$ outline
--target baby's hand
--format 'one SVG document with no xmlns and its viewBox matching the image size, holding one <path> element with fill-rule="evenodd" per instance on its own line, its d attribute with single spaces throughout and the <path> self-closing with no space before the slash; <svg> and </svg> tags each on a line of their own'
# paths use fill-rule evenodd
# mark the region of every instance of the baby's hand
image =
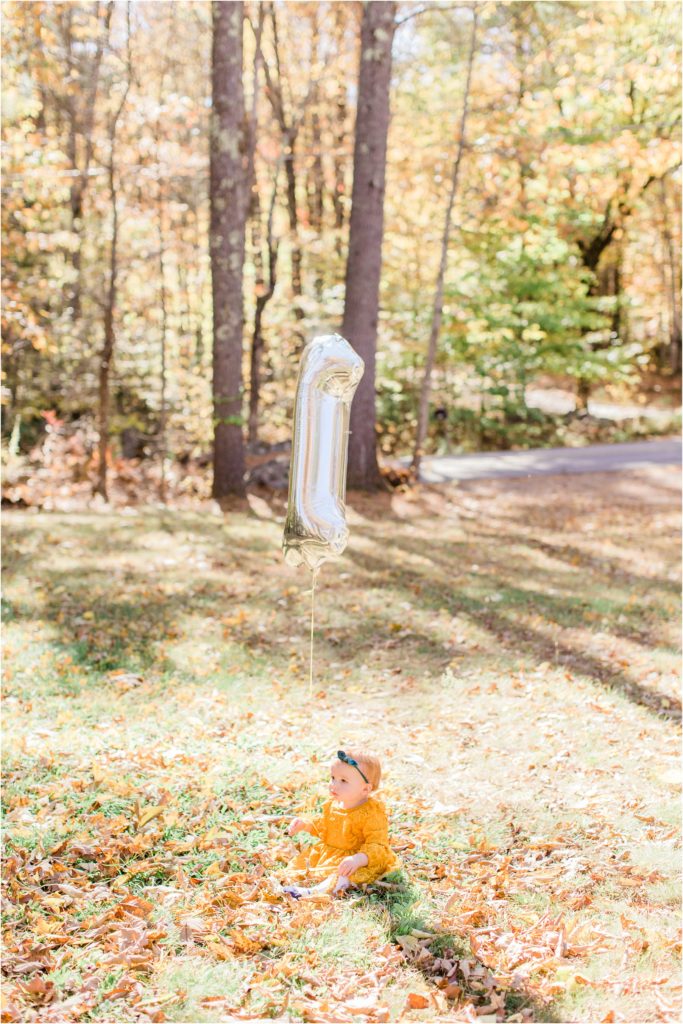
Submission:
<svg viewBox="0 0 683 1024">
<path fill-rule="evenodd" d="M 308 831 L 309 827 L 307 822 L 300 818 L 295 818 L 288 827 L 288 832 L 291 837 L 302 831 Z"/>
<path fill-rule="evenodd" d="M 360 867 L 364 866 L 367 862 L 367 858 L 361 853 L 345 858 L 338 867 L 338 874 L 341 876 L 349 876 Z"/>
</svg>

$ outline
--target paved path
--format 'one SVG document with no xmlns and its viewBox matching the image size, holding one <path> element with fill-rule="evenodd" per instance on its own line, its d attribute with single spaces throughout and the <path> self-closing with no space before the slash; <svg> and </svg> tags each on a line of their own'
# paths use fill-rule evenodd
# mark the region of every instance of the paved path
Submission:
<svg viewBox="0 0 683 1024">
<path fill-rule="evenodd" d="M 680 408 L 660 408 L 649 405 L 627 405 L 595 401 L 589 398 L 586 411 L 593 417 L 618 421 L 636 418 L 641 418 L 663 422 L 671 419 L 676 413 L 680 413 Z M 559 388 L 530 388 L 525 390 L 525 400 L 527 405 L 551 414 L 566 415 L 576 410 L 576 398 L 573 393 Z"/>
<path fill-rule="evenodd" d="M 457 456 L 427 457 L 422 460 L 420 478 L 425 483 L 443 483 L 448 481 L 505 477 L 591 473 L 626 470 L 648 465 L 681 464 L 682 451 L 680 438 L 627 443 L 596 445 L 580 448 L 533 449 L 522 451 L 482 453 Z"/>
</svg>

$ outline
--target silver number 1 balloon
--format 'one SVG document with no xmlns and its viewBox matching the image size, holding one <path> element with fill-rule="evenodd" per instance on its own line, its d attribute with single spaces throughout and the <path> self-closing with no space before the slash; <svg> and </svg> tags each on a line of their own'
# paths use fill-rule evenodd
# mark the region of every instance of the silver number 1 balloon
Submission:
<svg viewBox="0 0 683 1024">
<path fill-rule="evenodd" d="M 284 529 L 283 548 L 286 561 L 293 566 L 305 565 L 314 573 L 325 560 L 340 556 L 349 541 L 345 513 L 346 478 L 350 408 L 355 391 L 364 371 L 363 361 L 344 338 L 337 334 L 316 337 L 305 348 L 302 355 L 295 402 L 287 516 Z"/>
</svg>

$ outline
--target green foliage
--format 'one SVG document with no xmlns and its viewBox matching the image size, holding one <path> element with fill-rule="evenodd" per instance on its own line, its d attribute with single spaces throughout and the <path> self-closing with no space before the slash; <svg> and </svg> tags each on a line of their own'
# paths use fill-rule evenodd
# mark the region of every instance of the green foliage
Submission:
<svg viewBox="0 0 683 1024">
<path fill-rule="evenodd" d="M 474 392 L 483 397 L 483 420 L 476 426 L 465 411 L 449 429 L 487 445 L 542 441 L 551 427 L 524 413 L 524 386 L 541 375 L 590 384 L 634 382 L 643 366 L 668 352 L 676 310 L 671 308 L 671 283 L 679 279 L 680 193 L 678 186 L 680 30 L 671 4 L 528 5 L 480 5 L 480 33 L 447 269 L 444 317 L 434 396 L 453 415 L 454 397 Z M 116 5 L 109 35 L 96 4 L 4 4 L 3 391 L 5 436 L 23 454 L 43 439 L 41 412 L 82 421 L 94 434 L 112 219 L 108 179 L 108 124 L 126 60 L 125 6 Z M 212 329 L 208 231 L 209 7 L 179 3 L 131 7 L 130 56 L 135 76 L 116 135 L 120 284 L 114 319 L 111 424 L 113 438 L 129 427 L 157 435 L 161 422 L 161 344 L 166 354 L 165 452 L 172 455 L 207 452 L 212 437 L 211 368 Z M 471 10 L 429 9 L 397 31 L 387 174 L 377 388 L 381 445 L 385 453 L 409 448 L 414 435 L 422 367 L 430 327 L 450 169 L 458 141 Z M 315 333 L 340 328 L 352 170 L 354 110 L 346 102 L 357 72 L 353 48 L 358 26 L 346 4 L 316 41 L 329 49 L 322 79 L 312 45 L 321 5 L 281 6 L 281 71 L 299 131 L 293 150 L 299 239 L 292 239 L 285 175 L 280 172 L 272 225 L 280 251 L 275 291 L 264 312 L 261 411 L 262 439 L 277 442 L 288 437 L 300 347 Z M 257 138 L 253 208 L 245 258 L 245 380 L 256 300 L 264 290 L 267 216 L 275 178 L 287 149 L 260 82 L 256 98 Z M 292 251 L 301 248 L 303 293 L 294 303 L 291 276 Z M 103 44 L 91 131 L 87 130 L 89 101 L 99 44 Z M 246 33 L 245 82 L 251 89 L 254 40 Z M 602 233 L 609 237 L 596 263 L 586 253 Z M 273 60 L 272 28 L 265 24 L 264 60 Z M 223 421 L 241 427 L 246 419 L 247 387 L 243 412 Z M 74 199 L 82 185 L 80 213 L 73 216 Z"/>
<path fill-rule="evenodd" d="M 626 345 L 611 333 L 609 316 L 613 300 L 590 296 L 591 275 L 583 268 L 573 247 L 558 237 L 552 226 L 536 224 L 523 237 L 506 235 L 491 226 L 486 236 L 476 233 L 462 237 L 468 251 L 476 261 L 476 272 L 470 269 L 449 292 L 448 300 L 458 307 L 458 314 L 447 319 L 444 344 L 451 359 L 469 366 L 477 376 L 482 393 L 508 415 L 525 406 L 525 389 L 529 382 L 542 373 L 595 382 L 624 380 L 633 374 L 641 348 L 637 345 Z"/>
</svg>

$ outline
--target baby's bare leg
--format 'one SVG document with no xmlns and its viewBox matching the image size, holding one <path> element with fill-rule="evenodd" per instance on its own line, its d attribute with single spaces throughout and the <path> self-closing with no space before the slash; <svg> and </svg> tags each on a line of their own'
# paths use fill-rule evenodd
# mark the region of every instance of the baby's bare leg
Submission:
<svg viewBox="0 0 683 1024">
<path fill-rule="evenodd" d="M 331 875 L 324 879 L 318 884 L 313 886 L 287 885 L 283 886 L 283 890 L 290 895 L 297 899 L 307 896 L 326 894 L 332 892 L 336 880 L 335 876 Z"/>
</svg>

